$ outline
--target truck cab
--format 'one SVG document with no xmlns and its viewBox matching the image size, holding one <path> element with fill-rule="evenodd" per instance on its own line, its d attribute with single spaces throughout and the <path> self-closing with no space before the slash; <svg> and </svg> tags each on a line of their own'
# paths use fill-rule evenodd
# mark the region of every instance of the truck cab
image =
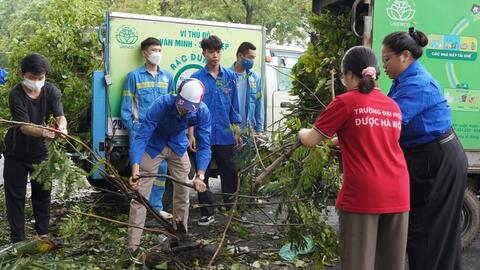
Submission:
<svg viewBox="0 0 480 270">
<path fill-rule="evenodd" d="M 287 109 L 296 98 L 296 97 L 289 94 L 289 91 L 292 87 L 292 79 L 291 74 L 293 66 L 297 63 L 299 57 L 305 52 L 304 48 L 292 46 L 287 46 L 271 44 L 266 44 L 266 64 L 265 81 L 266 85 L 265 90 L 265 111 L 266 115 L 265 119 L 266 131 L 271 132 L 275 131 L 282 122 L 283 115 L 285 114 Z"/>
</svg>

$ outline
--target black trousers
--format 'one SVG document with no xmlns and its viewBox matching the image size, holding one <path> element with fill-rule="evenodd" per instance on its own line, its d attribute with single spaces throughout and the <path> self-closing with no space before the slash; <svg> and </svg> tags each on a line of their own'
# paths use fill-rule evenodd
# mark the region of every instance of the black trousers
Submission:
<svg viewBox="0 0 480 270">
<path fill-rule="evenodd" d="M 238 179 L 237 168 L 236 164 L 234 160 L 234 152 L 233 145 L 211 145 L 212 155 L 212 160 L 214 160 L 217 165 L 219 172 L 221 180 L 222 193 L 236 193 L 238 186 Z M 198 193 L 198 199 L 200 204 L 213 204 L 213 195 L 208 191 L 202 193 Z M 213 216 L 213 207 L 201 207 L 200 210 L 202 216 Z M 204 181 L 208 189 L 209 185 L 209 178 L 211 162 L 205 174 L 205 179 Z M 232 203 L 234 195 L 230 196 L 224 195 L 223 199 L 225 203 Z M 226 208 L 229 209 L 232 205 L 227 205 Z"/>
<path fill-rule="evenodd" d="M 410 174 L 411 209 L 409 217 L 409 225 L 407 247 L 410 270 L 461 270 L 460 217 L 467 177 L 468 161 L 462 146 L 454 134 L 449 141 L 441 140 L 409 149 L 403 149 Z"/>
<path fill-rule="evenodd" d="M 26 191 L 27 179 L 28 175 L 33 171 L 33 164 L 10 157 L 5 157 L 4 170 L 3 174 L 4 180 L 5 198 L 7 210 L 7 216 L 10 227 L 11 239 L 13 243 L 25 240 L 24 228 L 25 226 L 25 219 L 24 215 Z M 35 229 L 38 235 L 48 234 L 48 228 L 50 216 L 51 190 L 43 190 L 42 185 L 32 179 L 30 180 L 32 195 L 31 197 L 32 201 L 33 212 L 35 220 Z"/>
</svg>

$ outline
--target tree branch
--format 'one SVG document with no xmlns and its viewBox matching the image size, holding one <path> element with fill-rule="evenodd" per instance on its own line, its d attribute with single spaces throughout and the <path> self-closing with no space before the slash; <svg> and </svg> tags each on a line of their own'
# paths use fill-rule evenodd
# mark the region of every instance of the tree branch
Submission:
<svg viewBox="0 0 480 270">
<path fill-rule="evenodd" d="M 80 215 L 87 216 L 93 218 L 102 220 L 117 224 L 140 229 L 147 231 L 165 234 L 176 239 L 177 239 L 177 236 L 168 232 L 164 230 L 149 228 L 141 227 L 137 226 L 127 223 L 100 216 L 93 214 L 83 213 L 83 212 L 71 210 L 63 208 L 58 210 L 59 213 L 67 212 Z"/>
<path fill-rule="evenodd" d="M 269 165 L 260 175 L 255 178 L 255 182 L 258 183 L 262 182 L 264 178 L 265 178 L 269 175 L 280 165 L 287 159 L 291 156 L 296 149 L 302 145 L 300 141 L 298 141 L 284 154 L 283 154 Z"/>
</svg>

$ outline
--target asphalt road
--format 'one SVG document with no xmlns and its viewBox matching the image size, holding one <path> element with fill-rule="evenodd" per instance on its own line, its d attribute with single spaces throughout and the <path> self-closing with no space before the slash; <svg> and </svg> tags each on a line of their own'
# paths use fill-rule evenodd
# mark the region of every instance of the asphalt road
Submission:
<svg viewBox="0 0 480 270">
<path fill-rule="evenodd" d="M 462 264 L 463 270 L 480 270 L 480 233 L 474 242 L 468 247 L 463 250 L 462 255 Z M 338 230 L 338 217 L 336 216 L 334 211 L 332 211 L 333 215 L 329 219 L 329 223 L 334 229 Z M 330 270 L 337 270 L 342 269 L 338 266 L 334 267 L 330 267 L 326 269 Z M 408 265 L 407 267 L 406 269 L 408 269 Z"/>
</svg>

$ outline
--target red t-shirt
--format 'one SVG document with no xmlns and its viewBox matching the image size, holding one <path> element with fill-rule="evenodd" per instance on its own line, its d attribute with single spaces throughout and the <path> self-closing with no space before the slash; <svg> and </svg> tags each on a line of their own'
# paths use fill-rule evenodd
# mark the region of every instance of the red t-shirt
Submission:
<svg viewBox="0 0 480 270">
<path fill-rule="evenodd" d="M 338 195 L 336 205 L 339 209 L 348 212 L 375 214 L 404 212 L 409 211 L 409 176 L 403 153 L 399 144 L 401 125 L 401 112 L 397 104 L 378 89 L 375 89 L 368 94 L 363 94 L 356 90 L 349 91 L 335 98 L 321 114 L 314 124 L 314 129 L 330 139 L 337 132 L 342 154 L 344 179 L 342 187 Z"/>
</svg>

